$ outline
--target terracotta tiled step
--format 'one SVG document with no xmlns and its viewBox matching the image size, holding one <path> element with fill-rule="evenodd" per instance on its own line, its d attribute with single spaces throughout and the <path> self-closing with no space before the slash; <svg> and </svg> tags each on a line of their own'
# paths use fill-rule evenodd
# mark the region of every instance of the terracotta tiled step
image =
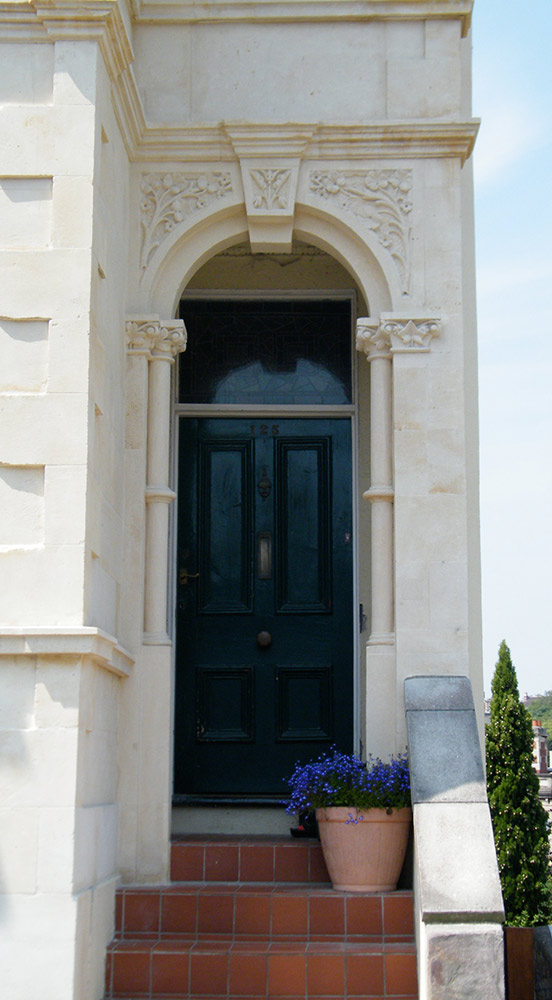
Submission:
<svg viewBox="0 0 552 1000">
<path fill-rule="evenodd" d="M 318 841 L 291 841 L 287 838 L 187 837 L 176 837 L 171 846 L 173 883 L 168 886 L 126 886 L 117 891 L 116 936 L 107 953 L 106 1000 L 255 1000 L 414 1000 L 417 996 L 412 894 L 407 892 L 380 894 L 334 893 L 330 886 Z"/>
<path fill-rule="evenodd" d="M 417 996 L 415 951 L 413 942 L 348 944 L 340 942 L 316 942 L 300 939 L 275 942 L 268 939 L 243 940 L 198 938 L 182 936 L 114 942 L 108 955 L 107 999 L 177 998 L 199 1000 L 210 998 L 233 1000 L 276 998 L 338 998 L 342 1000 L 382 1000 L 386 998 L 414 1000 Z"/>
<path fill-rule="evenodd" d="M 204 837 L 182 836 L 173 838 L 171 845 L 171 880 L 176 881 L 201 881 L 280 882 L 300 883 L 307 882 L 328 882 L 329 878 L 323 858 L 319 841 L 307 839 L 294 841 L 288 837 Z"/>
<path fill-rule="evenodd" d="M 274 941 L 280 938 L 309 937 L 311 941 L 332 939 L 353 943 L 383 937 L 390 941 L 411 938 L 413 931 L 413 911 L 412 894 L 405 892 L 365 895 L 333 892 L 327 884 L 305 884 L 301 885 L 210 883 L 197 884 L 183 883 L 170 886 L 124 887 L 117 892 L 116 929 L 120 938 L 138 938 L 143 935 L 195 935 L 220 934 L 238 939 L 271 936 Z"/>
</svg>

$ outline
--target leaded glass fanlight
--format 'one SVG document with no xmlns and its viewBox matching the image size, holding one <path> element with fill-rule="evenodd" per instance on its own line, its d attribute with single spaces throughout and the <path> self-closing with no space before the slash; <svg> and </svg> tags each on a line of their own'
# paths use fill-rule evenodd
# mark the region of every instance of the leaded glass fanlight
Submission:
<svg viewBox="0 0 552 1000">
<path fill-rule="evenodd" d="M 351 355 L 351 302 L 349 298 L 331 299 L 202 299 L 184 298 L 180 313 L 188 332 L 187 351 L 179 357 L 178 403 L 209 404 L 346 405 L 352 402 Z"/>
</svg>

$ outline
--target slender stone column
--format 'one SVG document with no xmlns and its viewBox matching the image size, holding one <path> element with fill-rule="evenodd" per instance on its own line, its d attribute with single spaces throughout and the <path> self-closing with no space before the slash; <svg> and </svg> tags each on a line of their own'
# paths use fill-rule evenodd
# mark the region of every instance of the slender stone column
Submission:
<svg viewBox="0 0 552 1000">
<path fill-rule="evenodd" d="M 127 323 L 127 348 L 129 353 L 144 355 L 148 360 L 147 464 L 145 497 L 146 505 L 145 575 L 144 588 L 144 643 L 151 645 L 165 645 L 170 642 L 167 632 L 167 598 L 169 505 L 176 495 L 169 487 L 170 395 L 171 367 L 177 354 L 186 348 L 186 334 L 183 321 L 175 320 L 163 323 L 156 317 L 131 318 Z"/>
<path fill-rule="evenodd" d="M 361 318 L 357 322 L 356 349 L 365 353 L 371 366 L 370 391 L 371 400 L 370 409 L 371 487 L 362 495 L 372 503 L 371 560 L 372 572 L 371 599 L 371 630 L 369 645 L 389 645 L 393 643 L 394 616 L 393 607 L 393 502 L 394 495 L 392 476 L 392 365 L 389 335 L 383 330 L 377 320 Z"/>
</svg>

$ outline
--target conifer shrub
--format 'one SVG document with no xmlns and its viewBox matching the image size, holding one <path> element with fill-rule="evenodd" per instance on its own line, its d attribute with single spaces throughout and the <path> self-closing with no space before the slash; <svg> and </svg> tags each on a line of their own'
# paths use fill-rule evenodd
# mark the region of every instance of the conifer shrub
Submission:
<svg viewBox="0 0 552 1000">
<path fill-rule="evenodd" d="M 517 679 L 509 648 L 503 640 L 492 684 L 491 717 L 486 734 L 487 787 L 506 916 L 505 923 L 510 926 L 534 926 L 552 922 L 552 904 L 549 886 L 549 824 L 547 815 L 539 799 L 539 780 L 533 768 L 533 742 L 531 716 L 520 700 Z"/>
</svg>

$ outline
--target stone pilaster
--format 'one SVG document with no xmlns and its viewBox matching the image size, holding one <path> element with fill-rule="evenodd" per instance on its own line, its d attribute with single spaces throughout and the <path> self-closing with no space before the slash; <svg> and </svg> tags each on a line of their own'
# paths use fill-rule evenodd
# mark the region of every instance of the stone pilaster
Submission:
<svg viewBox="0 0 552 1000">
<path fill-rule="evenodd" d="M 144 643 L 151 645 L 164 645 L 169 643 L 167 632 L 167 597 L 169 505 L 176 495 L 169 487 L 170 393 L 170 368 L 177 354 L 186 349 L 186 332 L 182 320 L 161 321 L 157 316 L 144 317 L 132 317 L 127 320 L 127 350 L 129 354 L 144 359 L 142 363 L 148 365 L 147 460 L 145 500 L 146 506 L 145 578 L 144 589 Z"/>
</svg>

